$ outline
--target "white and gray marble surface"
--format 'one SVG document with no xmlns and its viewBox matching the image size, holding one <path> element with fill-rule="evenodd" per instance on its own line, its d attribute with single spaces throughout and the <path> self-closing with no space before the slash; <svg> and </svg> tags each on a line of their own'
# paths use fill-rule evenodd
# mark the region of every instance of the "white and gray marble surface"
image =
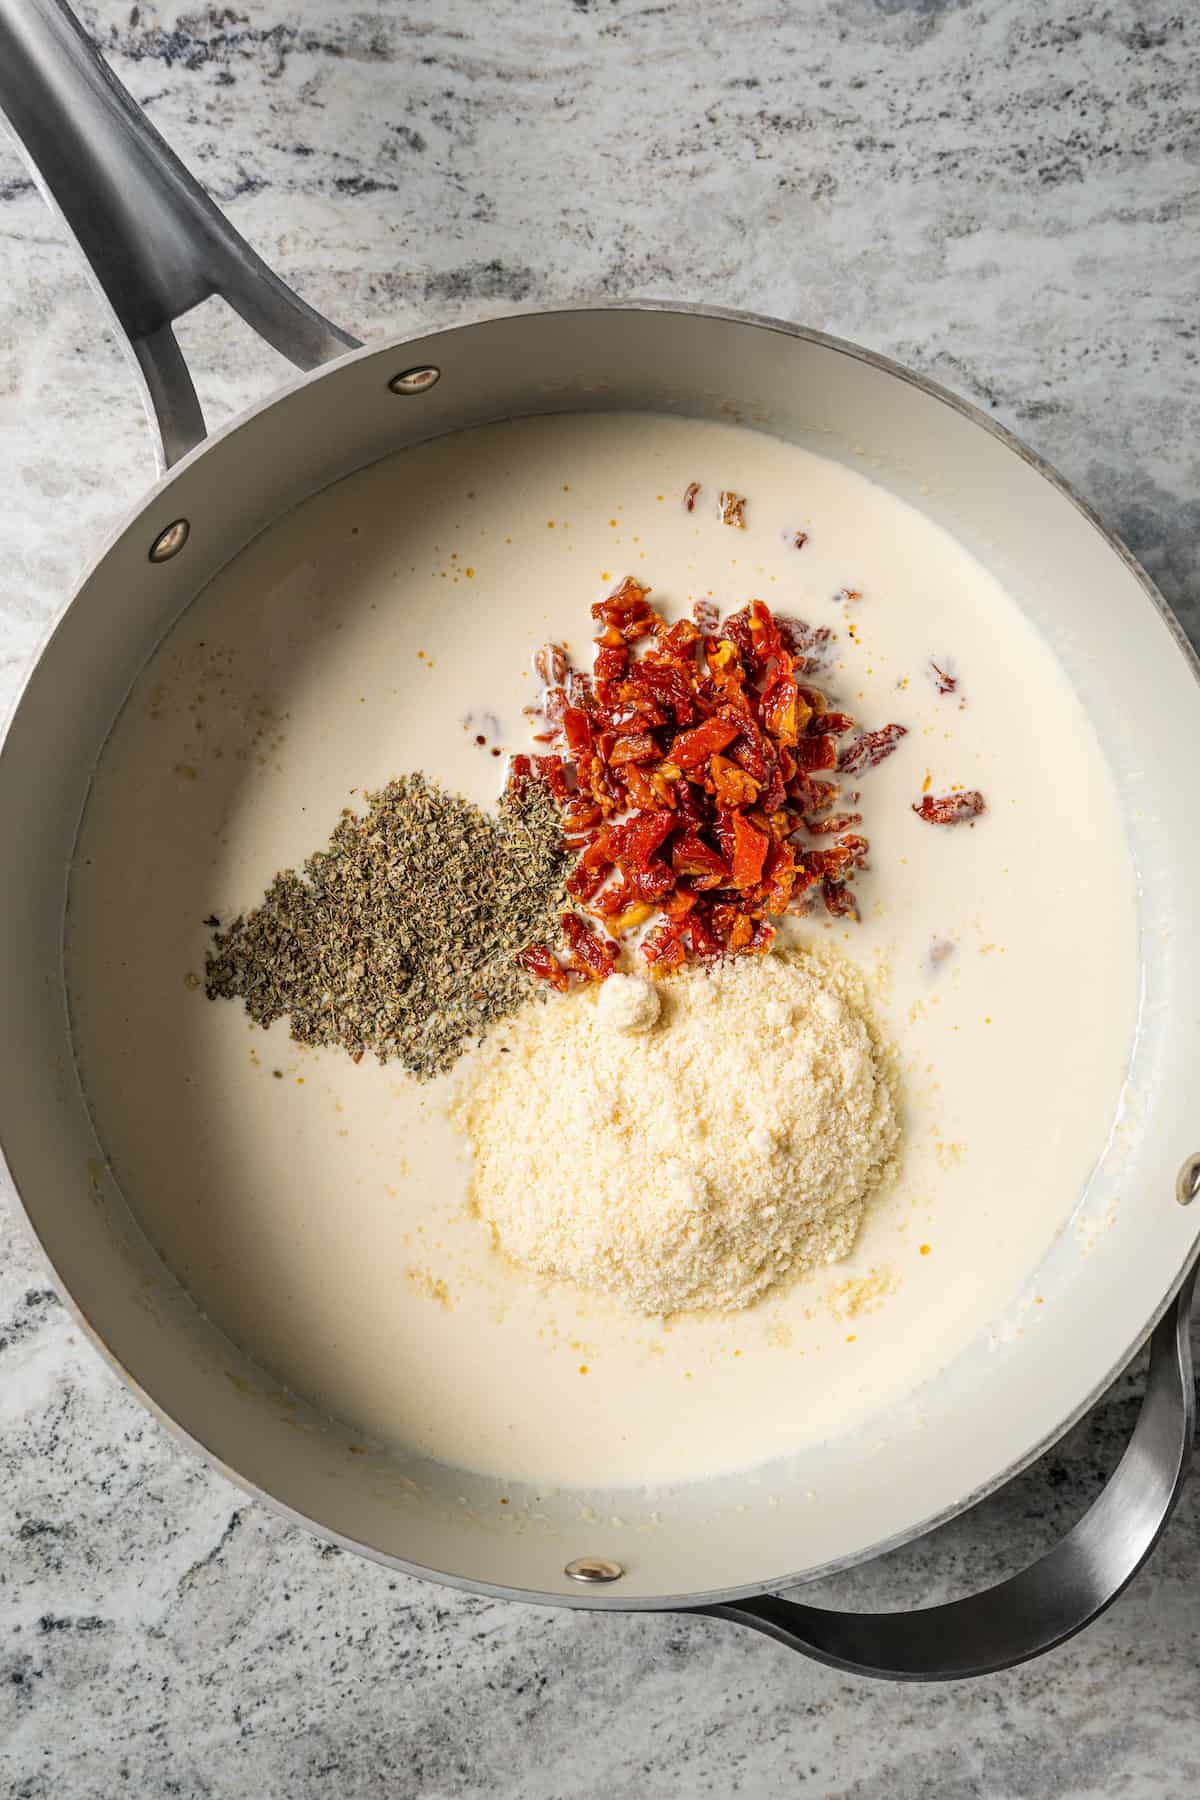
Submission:
<svg viewBox="0 0 1200 1800">
<path fill-rule="evenodd" d="M 891 353 L 975 399 L 1047 454 L 1120 529 L 1193 629 L 1200 631 L 1200 376 L 1198 372 L 1200 15 L 1191 5 L 1002 0 L 401 0 L 352 11 L 329 0 L 274 0 L 205 9 L 105 0 L 84 9 L 125 81 L 253 243 L 318 306 L 367 339 L 516 303 L 634 294 L 709 300 L 794 317 Z M 490 1796 L 540 1800 L 807 1792 L 847 1800 L 1040 1800 L 1183 1795 L 1200 1780 L 1200 1484 L 1193 1484 L 1148 1573 L 1095 1629 L 1037 1665 L 968 1685 L 912 1690 L 839 1677 L 718 1624 L 526 1610 L 425 1587 L 323 1547 L 247 1500 L 168 1441 L 84 1343 L 0 1198 L 0 1794 L 21 1800 L 119 1796 Z M 0 708 L 93 545 L 151 478 L 150 446 L 131 377 L 63 236 L 7 147 L 0 150 Z M 1039 1466 L 966 1519 L 823 1589 L 824 1599 L 897 1607 L 967 1590 L 1028 1560 L 1077 1517 L 1119 1455 L 1141 1392 L 1136 1370 Z M 250 336 L 210 303 L 182 329 L 214 421 L 267 391 L 278 370 Z"/>
</svg>

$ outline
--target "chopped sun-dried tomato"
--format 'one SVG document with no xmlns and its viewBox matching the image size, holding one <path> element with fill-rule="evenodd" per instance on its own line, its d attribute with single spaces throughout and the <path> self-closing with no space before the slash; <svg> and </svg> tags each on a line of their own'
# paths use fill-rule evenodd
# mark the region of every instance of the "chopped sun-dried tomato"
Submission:
<svg viewBox="0 0 1200 1800">
<path fill-rule="evenodd" d="M 742 658 L 750 664 L 753 672 L 762 673 L 773 658 L 787 653 L 778 622 L 768 608 L 761 601 L 755 601 L 724 621 L 721 627 L 722 636 L 732 642 Z"/>
<path fill-rule="evenodd" d="M 733 844 L 732 885 L 739 889 L 746 890 L 756 886 L 760 878 L 770 839 L 747 820 L 742 812 L 733 812 L 732 817 Z"/>
<path fill-rule="evenodd" d="M 592 676 L 585 672 L 569 670 L 566 677 L 565 688 L 567 704 L 587 712 L 591 706 L 593 689 Z"/>
<path fill-rule="evenodd" d="M 675 871 L 663 857 L 651 857 L 639 868 L 631 872 L 631 879 L 639 901 L 658 905 L 673 891 L 676 880 Z"/>
<path fill-rule="evenodd" d="M 751 636 L 760 666 L 765 666 L 768 660 L 781 656 L 784 652 L 782 638 L 773 614 L 763 602 L 754 599 L 749 606 Z"/>
<path fill-rule="evenodd" d="M 729 866 L 718 852 L 705 843 L 693 832 L 674 839 L 671 851 L 671 861 L 677 875 L 691 877 L 693 887 L 700 890 L 728 885 L 731 879 Z"/>
<path fill-rule="evenodd" d="M 929 666 L 939 693 L 943 695 L 953 694 L 957 686 L 957 678 L 940 667 L 934 660 L 930 659 Z"/>
<path fill-rule="evenodd" d="M 561 809 L 564 843 L 568 849 L 585 849 L 590 842 L 594 828 L 601 823 L 603 815 L 601 809 L 589 797 L 576 795 L 568 799 Z"/>
<path fill-rule="evenodd" d="M 649 606 L 646 597 L 651 590 L 630 576 L 626 576 L 612 593 L 591 607 L 592 617 L 607 628 L 600 635 L 602 643 L 631 643 L 650 634 L 662 623 L 661 617 Z M 608 638 L 609 631 L 618 633 L 615 641 Z"/>
<path fill-rule="evenodd" d="M 756 726 L 750 721 L 742 721 L 741 734 L 729 745 L 729 756 L 737 765 L 762 785 L 767 780 L 767 764 L 764 741 Z"/>
<path fill-rule="evenodd" d="M 587 910 L 596 916 L 607 919 L 616 917 L 637 903 L 637 897 L 631 882 L 626 874 L 619 872 L 597 894 Z"/>
<path fill-rule="evenodd" d="M 807 818 L 815 816 L 833 804 L 839 793 L 838 783 L 809 774 L 799 776 L 789 784 L 790 797 Z"/>
<path fill-rule="evenodd" d="M 629 665 L 629 653 L 623 644 L 618 647 L 606 646 L 599 648 L 595 660 L 594 677 L 598 686 L 620 682 L 627 673 Z"/>
<path fill-rule="evenodd" d="M 925 795 L 920 802 L 913 802 L 912 810 L 929 823 L 952 825 L 979 817 L 986 809 L 986 803 L 982 794 L 973 790 L 964 790 L 939 796 Z"/>
<path fill-rule="evenodd" d="M 798 773 L 807 774 L 821 770 L 831 770 L 838 766 L 838 755 L 835 737 L 828 735 L 820 734 L 807 737 L 799 741 L 793 750 Z"/>
<path fill-rule="evenodd" d="M 705 763 L 713 753 L 723 750 L 739 733 L 739 724 L 722 718 L 714 717 L 695 727 L 684 731 L 676 737 L 670 747 L 670 759 L 685 771 L 696 769 Z"/>
<path fill-rule="evenodd" d="M 610 766 L 615 768 L 630 762 L 644 762 L 658 758 L 659 752 L 657 742 L 650 733 L 632 733 L 627 735 L 617 737 L 608 758 Z"/>
<path fill-rule="evenodd" d="M 768 849 L 762 873 L 765 905 L 768 911 L 780 915 L 786 911 L 794 892 L 798 870 L 796 852 L 790 844 L 773 841 Z"/>
<path fill-rule="evenodd" d="M 564 914 L 560 958 L 543 945 L 522 953 L 522 967 L 559 987 L 582 978 L 601 979 L 613 968 L 621 935 L 646 926 L 642 953 L 657 975 L 695 958 L 761 952 L 775 935 L 770 917 L 808 908 L 816 897 L 834 917 L 856 911 L 850 881 L 866 864 L 868 841 L 853 832 L 862 815 L 837 811 L 837 772 L 859 773 L 889 755 L 905 732 L 899 724 L 849 738 L 855 723 L 809 681 L 832 643 L 832 632 L 778 616 L 757 600 L 722 620 L 713 601 L 694 601 L 693 617 L 668 625 L 648 603 L 649 588 L 628 575 L 591 610 L 598 626 L 592 675 L 573 670 L 561 646 L 547 645 L 535 661 L 545 692 L 528 714 L 552 753 L 512 759 L 510 785 L 543 784 L 560 807 L 565 847 L 577 853 L 565 885 L 573 904 L 603 923 L 607 940 L 575 913 Z"/>
<path fill-rule="evenodd" d="M 718 806 L 725 809 L 754 804 L 759 795 L 762 783 L 746 770 L 741 768 L 720 753 L 714 753 L 710 759 L 709 772 Z"/>
<path fill-rule="evenodd" d="M 708 916 L 714 931 L 719 935 L 723 942 L 727 943 L 735 928 L 739 919 L 743 916 L 740 904 L 732 901 L 724 901 L 714 897 L 708 904 Z"/>
<path fill-rule="evenodd" d="M 728 940 L 728 950 L 733 954 L 748 949 L 754 936 L 754 925 L 749 917 L 742 915 L 733 923 Z"/>
<path fill-rule="evenodd" d="M 621 766 L 621 773 L 629 803 L 636 808 L 649 811 L 661 805 L 663 800 L 662 792 L 657 788 L 653 776 L 634 761 Z M 668 803 L 671 794 L 668 790 Z"/>
<path fill-rule="evenodd" d="M 763 954 L 769 949 L 777 934 L 777 928 L 766 919 L 761 919 L 755 924 L 751 940 L 746 946 L 746 952 L 752 954 Z"/>
<path fill-rule="evenodd" d="M 701 635 L 697 626 L 692 620 L 682 619 L 670 628 L 659 628 L 655 642 L 648 647 L 646 654 L 649 661 L 679 662 L 688 667 L 694 663 L 695 647 Z"/>
<path fill-rule="evenodd" d="M 668 919 L 678 921 L 687 916 L 698 903 L 698 897 L 696 893 L 678 886 L 674 892 L 666 898 L 662 905 L 662 909 Z"/>
<path fill-rule="evenodd" d="M 660 715 L 654 723 L 662 722 L 661 713 L 673 714 L 676 725 L 687 726 L 695 719 L 698 709 L 692 677 L 675 664 L 661 665 L 642 660 L 634 665 L 626 682 L 622 684 L 622 692 L 634 707 L 645 715 L 653 716 L 658 708 Z"/>
<path fill-rule="evenodd" d="M 602 981 L 607 979 L 620 955 L 617 944 L 611 940 L 601 940 L 577 913 L 567 912 L 561 915 L 560 926 L 568 947 L 568 956 L 572 966 L 593 980 Z"/>
<path fill-rule="evenodd" d="M 764 727 L 778 743 L 791 747 L 797 743 L 801 726 L 807 723 L 807 718 L 801 719 L 799 710 L 802 703 L 797 690 L 797 685 L 788 670 L 780 668 L 771 679 L 760 697 L 760 718 Z"/>
<path fill-rule="evenodd" d="M 804 621 L 775 613 L 775 621 L 784 649 L 803 666 L 806 673 L 815 673 L 827 659 L 833 635 L 829 627 L 811 627 Z"/>
<path fill-rule="evenodd" d="M 851 916 L 857 918 L 858 914 L 857 900 L 853 892 L 842 882 L 827 878 L 822 885 L 822 895 L 827 911 L 834 916 Z"/>
<path fill-rule="evenodd" d="M 569 797 L 565 766 L 562 757 L 552 754 L 534 756 L 532 760 L 539 780 L 547 787 L 555 799 L 561 803 L 565 803 Z"/>
<path fill-rule="evenodd" d="M 866 839 L 848 833 L 831 846 L 821 850 L 803 850 L 800 859 L 803 867 L 810 873 L 820 877 L 841 878 L 848 870 L 864 868 L 866 864 L 866 855 L 869 847 Z"/>
<path fill-rule="evenodd" d="M 568 875 L 564 884 L 569 895 L 581 904 L 585 905 L 592 901 L 604 885 L 609 871 L 605 867 L 587 866 L 581 860 Z"/>
<path fill-rule="evenodd" d="M 858 734 L 848 746 L 843 749 L 837 763 L 839 770 L 844 773 L 858 773 L 877 766 L 894 751 L 902 738 L 907 735 L 907 728 L 902 725 L 891 723 L 877 730 Z"/>
<path fill-rule="evenodd" d="M 642 942 L 642 953 L 647 962 L 653 966 L 656 973 L 664 973 L 683 964 L 686 960 L 686 951 L 679 935 L 684 925 L 679 923 L 667 923 L 653 928 Z"/>
<path fill-rule="evenodd" d="M 765 748 L 765 758 L 767 774 L 759 801 L 760 806 L 768 815 L 773 813 L 782 807 L 787 797 L 787 790 L 781 774 L 779 757 L 773 745 L 768 744 Z"/>
<path fill-rule="evenodd" d="M 625 822 L 610 827 L 607 832 L 607 841 L 613 860 L 633 871 L 645 865 L 676 827 L 676 820 L 670 812 L 636 813 Z"/>
<path fill-rule="evenodd" d="M 689 483 L 685 491 L 683 503 L 687 511 L 693 512 L 696 500 L 701 490 L 701 483 L 693 481 Z"/>
<path fill-rule="evenodd" d="M 728 948 L 728 936 L 717 929 L 713 908 L 710 903 L 702 904 L 698 902 L 695 908 L 688 916 L 687 930 L 688 940 L 694 956 L 704 959 L 723 956 Z"/>
<path fill-rule="evenodd" d="M 519 966 L 536 979 L 547 980 L 556 990 L 565 991 L 570 985 L 568 975 L 547 947 L 539 945 L 530 946 L 518 953 L 516 960 Z"/>
<path fill-rule="evenodd" d="M 568 665 L 566 654 L 562 646 L 555 643 L 548 643 L 535 653 L 533 659 L 533 668 L 545 687 L 562 686 Z"/>
<path fill-rule="evenodd" d="M 562 713 L 562 727 L 567 746 L 572 756 L 577 759 L 592 749 L 593 741 L 593 732 L 587 713 L 582 707 L 567 706 Z"/>
</svg>

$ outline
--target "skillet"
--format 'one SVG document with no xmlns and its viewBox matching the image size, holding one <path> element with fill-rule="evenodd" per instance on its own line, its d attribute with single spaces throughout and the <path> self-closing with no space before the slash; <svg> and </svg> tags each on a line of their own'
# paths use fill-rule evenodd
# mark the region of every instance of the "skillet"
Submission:
<svg viewBox="0 0 1200 1800">
<path fill-rule="evenodd" d="M 959 1678 L 1015 1663 L 1069 1637 L 1115 1597 L 1151 1551 L 1177 1497 L 1190 1458 L 1193 1398 L 1187 1327 L 1200 1220 L 1200 1165 L 1189 1075 L 1200 1050 L 1193 901 L 1200 860 L 1181 771 L 1200 761 L 1197 662 L 1170 610 L 1128 552 L 1038 457 L 962 400 L 867 350 L 772 319 L 650 302 L 534 311 L 363 348 L 293 294 L 224 220 L 119 85 L 60 0 L 0 0 L 0 103 L 48 198 L 78 242 L 135 363 L 161 447 L 162 478 L 104 545 L 46 644 L 10 720 L 0 762 L 0 832 L 20 849 L 0 891 L 0 1133 L 23 1210 L 82 1326 L 157 1417 L 252 1494 L 328 1539 L 411 1573 L 528 1602 L 613 1609 L 704 1611 L 755 1628 L 836 1667 L 901 1679 Z M 902 1433 L 874 1449 L 868 1474 L 854 1438 L 816 1451 L 770 1508 L 763 1487 L 725 1476 L 682 1492 L 665 1529 L 649 1534 L 629 1494 L 593 1493 L 585 1529 L 577 1503 L 544 1501 L 539 1529 L 521 1534 L 486 1528 L 487 1486 L 392 1453 L 352 1458 L 348 1431 L 312 1412 L 299 1432 L 271 1403 L 272 1384 L 203 1317 L 148 1244 L 104 1161 L 75 1071 L 63 981 L 63 917 L 73 846 L 96 760 L 132 680 L 173 622 L 219 570 L 274 521 L 352 471 L 440 434 L 517 416 L 619 409 L 738 420 L 844 460 L 867 445 L 880 481 L 946 527 L 1004 581 L 1069 668 L 1117 780 L 1140 887 L 1141 1017 L 1130 1076 L 1143 1100 L 1111 1224 L 1087 1254 L 1065 1233 L 1037 1272 L 1048 1303 L 1045 1325 L 989 1351 L 986 1332 L 928 1386 L 920 1454 Z M 841 1615 L 773 1597 L 773 1591 L 867 1558 L 960 1511 L 1034 1459 L 1081 1415 L 1148 1336 L 1153 1340 L 1146 1399 L 1126 1457 L 1093 1509 L 1043 1562 L 984 1594 L 906 1615 Z M 209 437 L 171 323 L 216 293 L 301 371 L 273 398 Z"/>
</svg>

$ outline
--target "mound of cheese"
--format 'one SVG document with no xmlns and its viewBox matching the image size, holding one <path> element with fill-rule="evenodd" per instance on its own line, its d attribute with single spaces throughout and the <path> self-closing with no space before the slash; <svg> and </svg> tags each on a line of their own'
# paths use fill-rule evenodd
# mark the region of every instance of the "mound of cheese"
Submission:
<svg viewBox="0 0 1200 1800">
<path fill-rule="evenodd" d="M 645 1314 L 744 1307 L 779 1281 L 846 1255 L 855 1241 L 865 1205 L 895 1154 L 899 1129 L 890 1060 L 872 1023 L 861 975 L 835 953 L 793 950 L 688 969 L 658 984 L 616 974 L 597 987 L 528 1005 L 467 1060 L 456 1111 L 473 1151 L 472 1203 L 502 1252 L 538 1273 L 606 1291 L 629 1308 Z"/>
</svg>

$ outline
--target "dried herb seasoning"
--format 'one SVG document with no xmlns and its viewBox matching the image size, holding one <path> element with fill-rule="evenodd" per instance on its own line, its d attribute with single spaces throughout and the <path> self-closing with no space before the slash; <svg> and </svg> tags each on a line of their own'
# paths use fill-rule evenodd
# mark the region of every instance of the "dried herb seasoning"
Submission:
<svg viewBox="0 0 1200 1800">
<path fill-rule="evenodd" d="M 530 984 L 513 959 L 524 946 L 557 930 L 567 863 L 557 808 L 548 794 L 536 788 L 507 796 L 493 815 L 416 773 L 399 778 L 368 798 L 365 816 L 345 810 L 326 848 L 275 877 L 259 907 L 215 933 L 205 966 L 208 999 L 242 998 L 250 1018 L 265 1027 L 287 1014 L 293 1039 L 303 1044 L 342 1047 L 357 1061 L 368 1051 L 384 1062 L 395 1059 L 420 1080 L 440 1074 L 496 1019 L 511 1013 L 528 997 Z"/>
</svg>

